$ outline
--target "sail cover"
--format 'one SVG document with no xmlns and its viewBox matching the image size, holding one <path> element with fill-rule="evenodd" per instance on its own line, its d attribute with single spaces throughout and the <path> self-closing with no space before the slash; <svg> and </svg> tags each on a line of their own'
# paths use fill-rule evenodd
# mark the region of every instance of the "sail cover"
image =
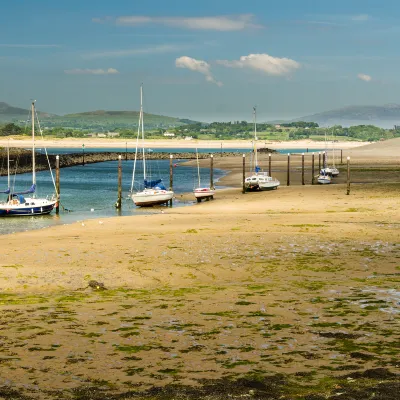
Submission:
<svg viewBox="0 0 400 400">
<path fill-rule="evenodd" d="M 13 193 L 13 194 L 17 195 L 30 194 L 35 192 L 36 186 L 34 183 L 30 188 L 29 190 L 23 192 Z"/>
<path fill-rule="evenodd" d="M 145 178 L 144 183 L 144 187 L 147 188 L 151 188 L 163 190 L 167 190 L 166 189 L 163 183 L 162 184 L 162 179 L 153 180 L 151 181 L 147 181 Z"/>
<path fill-rule="evenodd" d="M 10 194 L 10 188 L 8 188 L 8 189 L 4 191 L 0 191 L 0 193 L 5 194 Z"/>
</svg>

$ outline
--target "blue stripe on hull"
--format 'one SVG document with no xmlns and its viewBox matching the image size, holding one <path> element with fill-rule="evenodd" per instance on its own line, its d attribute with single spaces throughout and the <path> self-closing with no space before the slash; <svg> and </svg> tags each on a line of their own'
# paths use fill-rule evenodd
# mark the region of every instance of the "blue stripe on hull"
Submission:
<svg viewBox="0 0 400 400">
<path fill-rule="evenodd" d="M 16 209 L 4 210 L 5 209 L 0 210 L 0 216 L 2 217 L 13 216 L 25 216 L 44 215 L 48 214 L 53 210 L 54 206 L 55 205 L 47 205 L 49 206 L 37 207 L 29 207 Z"/>
</svg>

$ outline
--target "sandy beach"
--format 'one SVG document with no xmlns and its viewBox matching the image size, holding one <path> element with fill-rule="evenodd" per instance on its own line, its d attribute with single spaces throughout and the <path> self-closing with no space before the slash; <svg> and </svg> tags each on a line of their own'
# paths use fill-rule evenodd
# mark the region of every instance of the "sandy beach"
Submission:
<svg viewBox="0 0 400 400">
<path fill-rule="evenodd" d="M 194 398 L 314 399 L 396 399 L 399 391 L 399 341 L 400 177 L 399 140 L 395 139 L 357 149 L 347 148 L 336 184 L 322 186 L 311 185 L 310 154 L 307 155 L 307 182 L 301 186 L 301 157 L 293 157 L 291 186 L 285 186 L 287 156 L 274 155 L 273 172 L 282 182 L 281 188 L 271 192 L 241 194 L 241 157 L 215 157 L 215 167 L 230 171 L 219 183 L 230 188 L 218 190 L 214 200 L 182 208 L 156 208 L 151 215 L 89 220 L 42 230 L 1 236 L 0 285 L 0 305 L 1 315 L 0 397 L 28 399 L 103 399 L 148 398 L 153 399 Z M 351 156 L 351 194 L 346 194 L 346 156 Z M 311 147 L 303 143 L 297 147 Z"/>
<path fill-rule="evenodd" d="M 126 144 L 131 148 L 135 148 L 136 141 L 123 139 L 84 138 L 52 139 L 36 139 L 36 147 L 79 148 L 84 144 L 86 149 L 95 148 L 125 148 Z M 221 143 L 223 148 L 237 149 L 240 148 L 251 148 L 251 143 L 247 140 L 224 140 L 220 141 L 214 140 L 184 140 L 170 139 L 168 140 L 145 140 L 144 146 L 148 148 L 200 148 L 221 149 Z M 259 147 L 267 147 L 273 149 L 301 148 L 318 149 L 325 148 L 325 142 L 319 142 L 308 140 L 301 140 L 297 141 L 290 141 L 286 142 L 278 141 L 259 141 Z M 6 147 L 8 144 L 12 147 L 31 147 L 32 143 L 31 140 L 20 137 L 14 137 L 9 140 L 4 138 L 0 138 L 0 146 Z M 369 143 L 363 142 L 351 141 L 335 142 L 336 149 L 347 149 L 366 145 Z"/>
</svg>

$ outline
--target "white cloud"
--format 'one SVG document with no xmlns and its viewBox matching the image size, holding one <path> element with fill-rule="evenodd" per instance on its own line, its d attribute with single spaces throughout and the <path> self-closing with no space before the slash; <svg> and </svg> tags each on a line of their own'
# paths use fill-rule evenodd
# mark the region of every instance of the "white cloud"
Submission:
<svg viewBox="0 0 400 400">
<path fill-rule="evenodd" d="M 372 79 L 373 78 L 369 75 L 360 73 L 360 74 L 357 75 L 357 77 L 361 80 L 365 81 L 366 82 L 370 82 Z"/>
<path fill-rule="evenodd" d="M 353 16 L 351 18 L 352 21 L 360 21 L 360 22 L 364 21 L 368 21 L 371 17 L 367 14 L 361 14 Z"/>
<path fill-rule="evenodd" d="M 271 56 L 267 54 L 250 54 L 247 56 L 241 56 L 239 60 L 218 60 L 217 63 L 226 67 L 237 68 L 247 68 L 261 71 L 269 75 L 280 76 L 290 75 L 292 72 L 301 67 L 301 64 L 291 59 L 287 58 L 279 58 Z"/>
<path fill-rule="evenodd" d="M 104 52 L 91 53 L 84 55 L 83 58 L 90 59 L 96 58 L 117 57 L 125 57 L 146 54 L 155 54 L 181 51 L 186 48 L 184 46 L 170 45 L 161 45 L 157 46 L 142 48 L 119 50 L 103 51 Z"/>
<path fill-rule="evenodd" d="M 213 83 L 220 87 L 220 86 L 224 85 L 215 79 L 211 73 L 211 69 L 210 64 L 202 60 L 198 60 L 187 56 L 183 56 L 176 59 L 175 64 L 177 68 L 184 68 L 192 70 L 200 73 L 204 75 L 207 82 Z"/>
<path fill-rule="evenodd" d="M 136 26 L 148 24 L 157 24 L 166 26 L 186 29 L 199 30 L 230 31 L 238 31 L 253 28 L 260 28 L 261 26 L 254 23 L 254 16 L 251 14 L 243 14 L 239 15 L 235 15 L 200 17 L 168 17 L 164 16 L 160 17 L 141 16 L 137 15 L 129 16 L 123 16 L 119 17 L 114 20 L 117 25 L 132 26 Z M 96 23 L 104 23 L 113 20 L 109 17 L 104 18 L 93 18 L 92 21 Z"/>
<path fill-rule="evenodd" d="M 78 75 L 86 74 L 87 75 L 110 75 L 119 74 L 118 70 L 113 68 L 112 68 L 105 69 L 72 69 L 63 71 L 67 74 Z"/>
</svg>

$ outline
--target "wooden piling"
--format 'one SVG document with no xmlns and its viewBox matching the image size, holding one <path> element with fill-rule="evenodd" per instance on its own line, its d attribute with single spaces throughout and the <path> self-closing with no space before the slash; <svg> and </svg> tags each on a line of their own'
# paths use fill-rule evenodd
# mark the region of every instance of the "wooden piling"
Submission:
<svg viewBox="0 0 400 400">
<path fill-rule="evenodd" d="M 313 151 L 312 156 L 312 185 L 316 184 L 315 183 L 314 179 L 316 178 L 314 178 L 315 172 L 315 156 Z"/>
<path fill-rule="evenodd" d="M 304 157 L 304 153 L 302 153 L 302 185 L 305 185 L 305 175 L 304 177 L 305 172 Z"/>
<path fill-rule="evenodd" d="M 59 155 L 57 155 L 56 158 L 56 214 L 59 214 L 60 193 L 60 170 Z"/>
<path fill-rule="evenodd" d="M 122 158 L 120 154 L 118 157 L 118 198 L 115 206 L 116 206 L 117 209 L 120 210 L 122 206 Z"/>
<path fill-rule="evenodd" d="M 210 189 L 213 190 L 215 189 L 214 185 L 213 176 L 213 154 L 211 154 L 210 157 Z"/>
<path fill-rule="evenodd" d="M 319 158 L 318 162 L 319 164 L 318 163 L 319 167 L 318 165 L 318 171 L 322 170 L 321 169 L 321 152 L 319 152 L 318 155 L 318 160 Z"/>
<path fill-rule="evenodd" d="M 272 173 L 271 168 L 271 158 L 272 156 L 270 152 L 269 155 L 269 164 L 268 175 L 271 176 L 272 176 L 271 173 Z"/>
<path fill-rule="evenodd" d="M 323 168 L 326 168 L 326 153 L 324 150 L 322 157 L 323 158 L 322 162 Z"/>
<path fill-rule="evenodd" d="M 242 161 L 242 192 L 244 195 L 246 191 L 245 184 L 245 154 L 243 154 Z"/>
<path fill-rule="evenodd" d="M 350 195 L 350 157 L 347 157 L 347 193 L 345 194 Z"/>
<path fill-rule="evenodd" d="M 341 149 L 341 164 L 343 164 L 343 149 Z"/>
<path fill-rule="evenodd" d="M 288 153 L 287 166 L 287 186 L 290 186 L 290 153 Z"/>
<path fill-rule="evenodd" d="M 82 144 L 82 166 L 86 165 L 85 164 L 85 146 L 86 145 Z"/>
<path fill-rule="evenodd" d="M 173 189 L 173 156 L 174 155 L 170 154 L 170 179 L 169 190 L 172 191 Z M 172 200 L 173 199 L 169 200 L 169 205 L 172 206 Z"/>
</svg>

